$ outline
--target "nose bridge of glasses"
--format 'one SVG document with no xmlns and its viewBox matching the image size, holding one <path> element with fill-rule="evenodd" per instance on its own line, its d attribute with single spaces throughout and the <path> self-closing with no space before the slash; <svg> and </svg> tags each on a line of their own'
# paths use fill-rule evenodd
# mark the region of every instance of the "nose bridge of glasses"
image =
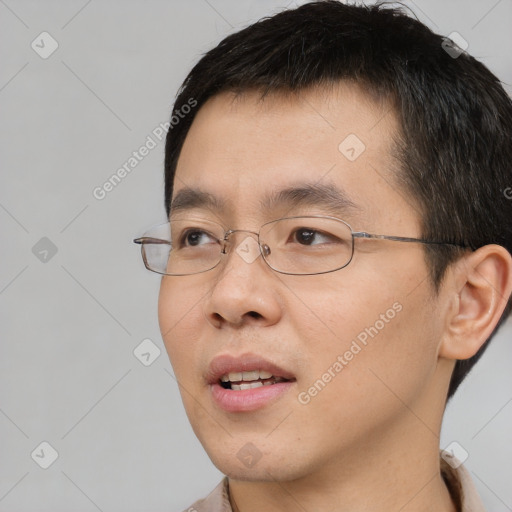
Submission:
<svg viewBox="0 0 512 512">
<path fill-rule="evenodd" d="M 259 237 L 258 233 L 250 230 L 234 229 L 235 230 L 231 229 L 227 231 L 226 231 L 224 236 L 224 240 L 228 240 L 229 237 L 233 234 L 243 232 L 252 234 L 257 238 Z"/>
<path fill-rule="evenodd" d="M 257 241 L 259 237 L 258 233 L 250 230 L 234 229 L 235 230 L 231 229 L 227 231 L 226 231 L 223 238 L 223 241 L 228 242 L 232 239 L 232 235 L 235 235 L 239 233 L 248 233 L 254 235 Z"/>
<path fill-rule="evenodd" d="M 227 245 L 231 242 L 239 256 L 246 262 L 251 263 L 261 254 L 263 254 L 264 258 L 270 254 L 270 248 L 265 244 L 260 242 L 259 233 L 251 230 L 235 229 L 237 230 L 227 230 L 221 242 L 223 243 L 221 251 L 222 254 L 227 254 Z M 238 243 L 233 243 L 230 239 L 231 235 L 235 235 L 239 233 L 246 233 L 253 236 L 251 238 L 252 242 L 248 242 L 249 237 L 239 238 Z"/>
</svg>

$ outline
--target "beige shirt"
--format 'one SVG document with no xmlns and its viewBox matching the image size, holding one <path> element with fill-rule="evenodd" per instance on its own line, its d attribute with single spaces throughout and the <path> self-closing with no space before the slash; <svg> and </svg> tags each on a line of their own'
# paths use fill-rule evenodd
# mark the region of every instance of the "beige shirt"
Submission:
<svg viewBox="0 0 512 512">
<path fill-rule="evenodd" d="M 454 469 L 442 461 L 442 471 L 448 486 L 452 495 L 453 500 L 460 512 L 486 512 L 484 506 L 479 497 L 470 475 L 468 471 L 461 465 Z M 233 512 L 229 499 L 229 493 L 228 478 L 226 476 L 218 485 L 206 498 L 197 501 L 190 507 L 183 512 Z"/>
</svg>

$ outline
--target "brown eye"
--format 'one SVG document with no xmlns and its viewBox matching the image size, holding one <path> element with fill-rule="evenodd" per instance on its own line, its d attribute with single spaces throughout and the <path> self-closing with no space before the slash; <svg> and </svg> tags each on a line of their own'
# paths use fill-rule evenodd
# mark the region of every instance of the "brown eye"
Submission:
<svg viewBox="0 0 512 512">
<path fill-rule="evenodd" d="M 184 233 L 181 237 L 179 247 L 195 247 L 210 243 L 215 243 L 217 240 L 213 236 L 206 232 L 201 230 L 189 230 Z"/>
<path fill-rule="evenodd" d="M 293 242 L 294 241 L 301 245 L 307 246 L 316 245 L 324 243 L 335 243 L 341 241 L 336 237 L 328 233 L 305 227 L 301 227 L 293 231 L 291 237 Z"/>
<path fill-rule="evenodd" d="M 305 228 L 299 228 L 295 233 L 295 239 L 296 239 L 298 243 L 305 245 L 310 245 L 314 240 L 316 232 L 312 230 Z"/>
</svg>

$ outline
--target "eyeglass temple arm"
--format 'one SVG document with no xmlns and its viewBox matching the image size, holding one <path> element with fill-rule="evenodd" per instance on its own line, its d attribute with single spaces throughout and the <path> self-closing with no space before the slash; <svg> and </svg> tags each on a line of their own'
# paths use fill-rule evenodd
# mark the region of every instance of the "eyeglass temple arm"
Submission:
<svg viewBox="0 0 512 512">
<path fill-rule="evenodd" d="M 417 238 L 403 237 L 383 235 L 372 234 L 365 232 L 353 232 L 353 237 L 356 238 L 379 239 L 383 239 L 387 240 L 403 242 L 413 242 L 427 244 L 448 245 L 452 245 L 462 247 L 467 247 L 463 244 L 449 242 L 431 241 Z"/>
<path fill-rule="evenodd" d="M 165 244 L 170 245 L 170 242 L 165 240 L 149 237 L 141 237 L 133 240 L 134 243 L 141 244 L 145 243 L 160 244 Z"/>
</svg>

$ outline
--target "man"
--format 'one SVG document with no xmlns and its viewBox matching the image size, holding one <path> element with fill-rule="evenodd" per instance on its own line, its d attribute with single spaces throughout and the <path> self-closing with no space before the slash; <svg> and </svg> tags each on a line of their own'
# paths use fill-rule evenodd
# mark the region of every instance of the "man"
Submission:
<svg viewBox="0 0 512 512">
<path fill-rule="evenodd" d="M 496 78 L 480 63 L 403 12 L 381 6 L 359 7 L 324 0 L 283 12 L 227 37 L 192 69 L 178 95 L 173 114 L 182 114 L 166 139 L 165 202 L 170 222 L 141 237 L 146 267 L 163 274 L 159 300 L 159 324 L 192 427 L 214 464 L 227 476 L 213 492 L 187 510 L 206 511 L 483 511 L 468 473 L 449 454 L 439 457 L 439 435 L 445 405 L 510 311 L 512 284 L 512 203 L 503 192 L 512 182 L 512 103 Z"/>
</svg>

